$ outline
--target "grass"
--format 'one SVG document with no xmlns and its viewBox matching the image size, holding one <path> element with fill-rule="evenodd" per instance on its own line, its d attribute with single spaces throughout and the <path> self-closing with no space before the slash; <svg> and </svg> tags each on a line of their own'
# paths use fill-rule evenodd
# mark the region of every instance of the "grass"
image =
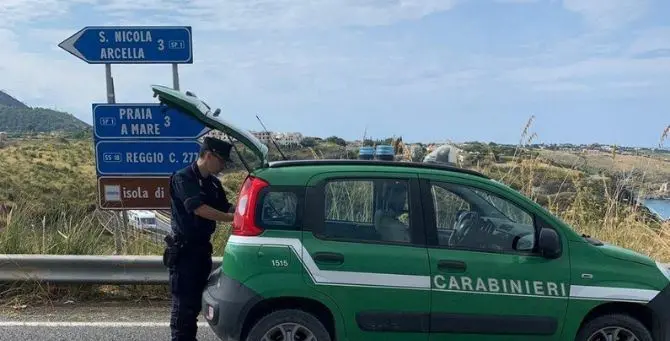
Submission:
<svg viewBox="0 0 670 341">
<path fill-rule="evenodd" d="M 50 139 L 46 138 L 6 144 L 0 151 L 0 222 L 0 254 L 76 254 L 109 255 L 115 252 L 114 238 L 108 231 L 118 222 L 112 214 L 95 210 L 95 177 L 92 142 L 87 140 Z M 478 170 L 505 183 L 541 204 L 580 232 L 614 244 L 640 252 L 665 262 L 670 262 L 670 223 L 661 224 L 652 220 L 645 210 L 621 201 L 626 194 L 623 185 L 650 190 L 658 179 L 669 178 L 670 168 L 664 160 L 628 155 L 571 156 L 553 160 L 543 152 L 537 153 L 526 148 L 537 136 L 531 132 L 532 118 L 524 128 L 517 151 L 503 163 L 487 157 L 465 167 Z M 0 301 L 12 305 L 39 301 L 123 298 L 136 300 L 149 299 L 165 299 L 169 297 L 166 286 L 50 286 L 33 283 L 0 286 Z M 164 246 L 160 239 L 132 230 L 122 232 L 121 254 L 160 255 Z M 332 205 L 328 216 L 334 219 L 351 218 L 361 222 L 371 222 L 367 200 L 360 200 L 355 205 L 346 207 Z M 370 197 L 371 188 L 364 183 L 353 185 L 347 182 L 329 188 L 328 199 L 334 203 L 340 202 L 336 198 L 343 195 L 362 199 Z M 341 153 L 343 157 L 349 157 L 333 146 L 327 145 L 293 151 L 289 158 L 322 158 Z M 245 177 L 245 172 L 237 170 L 221 178 L 230 202 L 235 202 L 237 191 Z M 221 256 L 230 231 L 230 225 L 220 224 L 212 239 L 215 255 Z M 459 208 L 444 206 L 446 211 L 439 213 L 441 221 L 448 225 L 449 212 Z M 669 126 L 661 136 L 659 147 L 663 147 L 668 136 Z M 595 168 L 584 167 L 584 159 Z M 437 190 L 436 195 L 446 200 Z"/>
<path fill-rule="evenodd" d="M 85 210 L 74 210 L 49 219 L 44 216 L 40 220 L 32 214 L 36 209 L 35 205 L 22 201 L 17 203 L 11 213 L 6 215 L 0 225 L 0 254 L 7 254 L 112 255 L 115 250 L 114 239 L 108 229 L 114 222 L 114 215 L 98 212 L 89 212 Z M 168 288 L 164 285 L 135 285 L 119 286 L 97 285 L 52 285 L 29 282 L 10 284 L 0 284 L 0 305 L 19 306 L 29 303 L 49 303 L 55 300 L 63 301 L 102 300 L 141 300 L 145 299 L 164 300 L 169 298 Z M 122 253 L 133 255 L 161 255 L 163 249 L 162 240 L 158 237 L 145 234 L 135 230 L 129 230 L 122 233 Z M 212 239 L 216 256 L 221 256 L 229 234 L 229 225 L 221 224 Z"/>
<path fill-rule="evenodd" d="M 670 262 L 670 222 L 660 223 L 653 220 L 648 211 L 634 204 L 622 202 L 621 198 L 627 195 L 626 187 L 646 189 L 657 180 L 670 178 L 670 166 L 661 167 L 663 160 L 639 158 L 632 163 L 630 156 L 615 155 L 610 168 L 603 166 L 597 171 L 589 173 L 576 162 L 559 167 L 554 163 L 546 163 L 543 153 L 534 156 L 527 149 L 524 157 L 515 158 L 511 163 L 501 165 L 491 162 L 475 167 L 494 178 L 502 181 L 546 207 L 554 214 L 573 227 L 577 232 L 593 236 L 606 242 L 634 250 L 665 262 Z M 532 118 L 522 134 L 522 141 L 518 149 L 523 152 L 525 145 L 532 143 L 533 135 L 528 133 Z M 670 126 L 663 131 L 658 146 L 663 149 Z"/>
</svg>

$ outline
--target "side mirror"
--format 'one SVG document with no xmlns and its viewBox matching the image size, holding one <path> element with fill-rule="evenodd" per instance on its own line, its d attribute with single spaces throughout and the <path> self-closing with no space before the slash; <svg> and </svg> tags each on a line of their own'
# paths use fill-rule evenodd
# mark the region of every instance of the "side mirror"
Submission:
<svg viewBox="0 0 670 341">
<path fill-rule="evenodd" d="M 539 249 L 543 257 L 551 259 L 557 258 L 561 254 L 561 249 L 560 240 L 558 234 L 553 229 L 547 228 L 542 228 L 540 232 L 539 239 Z"/>
</svg>

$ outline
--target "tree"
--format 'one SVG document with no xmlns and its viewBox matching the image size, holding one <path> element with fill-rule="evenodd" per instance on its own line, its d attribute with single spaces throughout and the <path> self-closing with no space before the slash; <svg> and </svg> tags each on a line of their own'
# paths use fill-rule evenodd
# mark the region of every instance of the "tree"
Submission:
<svg viewBox="0 0 670 341">
<path fill-rule="evenodd" d="M 326 137 L 326 142 L 333 143 L 342 146 L 346 146 L 346 141 L 343 139 L 339 137 L 335 136 L 331 136 L 327 138 Z"/>
<path fill-rule="evenodd" d="M 315 138 L 311 137 L 306 137 L 301 140 L 300 144 L 305 147 L 315 147 L 317 144 L 317 142 Z"/>
</svg>

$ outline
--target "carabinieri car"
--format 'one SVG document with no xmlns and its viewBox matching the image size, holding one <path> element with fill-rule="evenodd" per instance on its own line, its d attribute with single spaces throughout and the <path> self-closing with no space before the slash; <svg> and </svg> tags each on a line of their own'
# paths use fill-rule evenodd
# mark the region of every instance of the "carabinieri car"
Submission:
<svg viewBox="0 0 670 341">
<path fill-rule="evenodd" d="M 226 133 L 252 150 L 259 159 L 240 188 L 232 230 L 220 266 L 212 273 L 202 299 L 204 317 L 221 340 L 402 341 L 515 340 L 570 341 L 670 340 L 670 271 L 662 264 L 646 256 L 578 234 L 573 229 L 533 201 L 505 185 L 472 171 L 438 164 L 368 160 L 314 160 L 267 162 L 268 148 L 247 131 L 232 126 L 195 95 L 153 85 L 154 94 L 164 104 L 189 114 L 212 128 Z"/>
</svg>

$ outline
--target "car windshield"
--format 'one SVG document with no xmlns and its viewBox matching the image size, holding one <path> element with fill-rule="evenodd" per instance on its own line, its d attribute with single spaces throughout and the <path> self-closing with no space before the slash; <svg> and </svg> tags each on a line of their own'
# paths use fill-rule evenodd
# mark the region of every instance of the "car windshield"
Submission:
<svg viewBox="0 0 670 341">
<path fill-rule="evenodd" d="M 506 218 L 512 222 L 518 223 L 522 223 L 524 221 L 518 221 L 521 219 L 515 219 L 514 214 L 518 209 L 515 207 L 510 207 L 511 205 L 509 202 L 501 199 L 488 193 L 476 189 L 472 189 L 473 193 L 484 200 L 490 205 L 489 207 L 493 209 L 498 213 Z"/>
</svg>

